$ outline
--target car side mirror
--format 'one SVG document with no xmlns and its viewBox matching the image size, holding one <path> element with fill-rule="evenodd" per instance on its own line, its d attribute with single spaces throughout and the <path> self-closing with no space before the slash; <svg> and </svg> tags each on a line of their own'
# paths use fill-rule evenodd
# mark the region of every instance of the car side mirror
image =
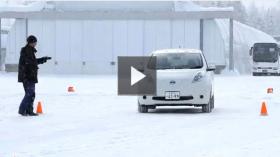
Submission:
<svg viewBox="0 0 280 157">
<path fill-rule="evenodd" d="M 251 47 L 249 53 L 250 56 L 252 56 L 253 51 L 253 47 Z"/>
<path fill-rule="evenodd" d="M 207 71 L 215 71 L 216 70 L 216 66 L 214 65 L 208 65 L 206 72 Z"/>
</svg>

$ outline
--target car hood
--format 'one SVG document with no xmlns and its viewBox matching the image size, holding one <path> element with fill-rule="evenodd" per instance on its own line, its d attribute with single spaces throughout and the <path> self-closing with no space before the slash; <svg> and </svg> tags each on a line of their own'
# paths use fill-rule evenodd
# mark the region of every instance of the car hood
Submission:
<svg viewBox="0 0 280 157">
<path fill-rule="evenodd" d="M 185 90 L 193 86 L 193 80 L 196 75 L 200 72 L 203 74 L 206 72 L 201 69 L 169 69 L 167 70 L 157 70 L 157 95 L 162 96 L 164 96 L 165 92 L 168 91 L 178 91 L 182 94 L 186 94 L 189 93 Z"/>
</svg>

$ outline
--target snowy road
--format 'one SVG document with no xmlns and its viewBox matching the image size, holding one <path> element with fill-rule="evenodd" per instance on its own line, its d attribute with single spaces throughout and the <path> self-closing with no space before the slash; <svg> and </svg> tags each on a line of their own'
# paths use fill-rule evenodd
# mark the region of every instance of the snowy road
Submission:
<svg viewBox="0 0 280 157">
<path fill-rule="evenodd" d="M 16 83 L 16 74 L 6 74 L 0 73 L 0 157 L 71 157 L 84 156 L 107 157 L 131 157 L 144 156 L 153 157 L 158 156 L 167 157 L 171 156 L 212 157 L 226 157 L 246 156 L 261 157 L 278 156 L 280 152 L 280 77 L 222 76 L 215 76 L 215 98 L 216 102 L 214 111 L 210 114 L 200 113 L 200 109 L 196 108 L 178 109 L 163 108 L 152 111 L 152 113 L 144 114 L 137 113 L 136 97 L 117 96 L 117 81 L 115 77 L 109 76 L 41 76 L 38 83 L 36 101 L 42 101 L 44 114 L 38 117 L 21 117 L 17 114 L 18 106 L 23 95 L 21 84 Z M 267 100 L 269 116 L 265 117 L 259 116 L 260 108 L 262 100 Z M 67 85 L 74 85 L 78 91 L 74 94 L 67 94 Z M 274 87 L 274 94 L 269 97 L 265 92 L 268 87 Z"/>
</svg>

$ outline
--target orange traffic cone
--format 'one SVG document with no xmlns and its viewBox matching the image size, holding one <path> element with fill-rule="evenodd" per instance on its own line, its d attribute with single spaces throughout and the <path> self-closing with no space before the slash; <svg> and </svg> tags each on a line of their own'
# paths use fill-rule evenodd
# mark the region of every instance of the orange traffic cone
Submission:
<svg viewBox="0 0 280 157">
<path fill-rule="evenodd" d="M 268 88 L 267 91 L 268 95 L 269 94 L 273 93 L 273 88 Z"/>
<path fill-rule="evenodd" d="M 267 116 L 268 115 L 267 111 L 266 104 L 265 102 L 262 102 L 261 111 L 261 116 Z"/>
<path fill-rule="evenodd" d="M 75 90 L 73 86 L 69 86 L 68 88 L 68 92 L 75 92 Z"/>
<path fill-rule="evenodd" d="M 38 114 L 42 114 L 43 113 L 42 108 L 42 104 L 39 100 L 37 107 L 37 109 L 36 113 Z"/>
</svg>

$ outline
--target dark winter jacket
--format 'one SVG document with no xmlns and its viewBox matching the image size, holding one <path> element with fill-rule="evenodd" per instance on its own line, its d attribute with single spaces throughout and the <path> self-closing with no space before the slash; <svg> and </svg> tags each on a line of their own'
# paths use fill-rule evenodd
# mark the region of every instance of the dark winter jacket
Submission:
<svg viewBox="0 0 280 157">
<path fill-rule="evenodd" d="M 46 58 L 44 57 L 36 59 L 35 53 L 38 51 L 35 48 L 28 45 L 27 45 L 21 49 L 19 62 L 18 69 L 18 82 L 24 82 L 28 81 L 31 82 L 38 83 L 38 77 L 37 79 L 38 69 L 38 64 L 42 64 L 46 62 Z"/>
</svg>

